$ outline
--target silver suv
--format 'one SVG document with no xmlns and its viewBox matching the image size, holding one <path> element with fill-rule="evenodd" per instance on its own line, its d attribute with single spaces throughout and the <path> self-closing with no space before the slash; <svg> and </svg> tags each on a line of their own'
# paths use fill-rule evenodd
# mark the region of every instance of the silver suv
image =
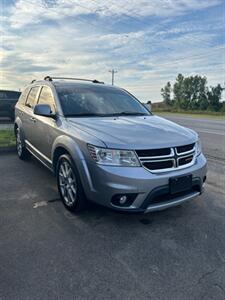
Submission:
<svg viewBox="0 0 225 300">
<path fill-rule="evenodd" d="M 33 81 L 23 92 L 16 106 L 15 119 L 15 131 L 17 143 L 17 150 L 19 158 L 26 159 L 29 153 L 33 155 L 56 175 L 59 193 L 64 204 L 68 209 L 77 212 L 83 209 L 89 200 L 108 207 L 123 211 L 147 212 L 163 209 L 180 204 L 201 194 L 203 190 L 202 186 L 206 178 L 206 159 L 202 153 L 199 138 L 195 132 L 152 114 L 132 95 L 123 89 L 106 85 L 96 80 L 83 80 L 72 78 L 47 77 L 41 81 Z"/>
</svg>

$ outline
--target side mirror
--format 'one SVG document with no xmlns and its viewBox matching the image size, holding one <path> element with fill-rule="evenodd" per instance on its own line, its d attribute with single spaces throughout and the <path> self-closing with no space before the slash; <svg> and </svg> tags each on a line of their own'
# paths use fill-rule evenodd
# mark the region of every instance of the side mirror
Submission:
<svg viewBox="0 0 225 300">
<path fill-rule="evenodd" d="M 147 108 L 147 110 L 151 112 L 151 103 L 144 103 L 145 108 Z"/>
<path fill-rule="evenodd" d="M 55 118 L 55 114 L 52 113 L 51 108 L 48 104 L 36 104 L 33 111 L 35 115 L 37 115 L 42 116 Z"/>
</svg>

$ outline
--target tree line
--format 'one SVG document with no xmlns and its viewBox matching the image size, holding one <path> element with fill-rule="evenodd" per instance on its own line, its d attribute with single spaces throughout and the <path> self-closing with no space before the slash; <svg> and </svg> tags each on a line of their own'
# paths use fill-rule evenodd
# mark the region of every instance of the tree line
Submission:
<svg viewBox="0 0 225 300">
<path fill-rule="evenodd" d="M 223 89 L 219 83 L 217 86 L 207 86 L 207 78 L 203 76 L 198 75 L 185 77 L 179 73 L 173 85 L 169 81 L 161 90 L 161 94 L 165 105 L 172 107 L 176 109 L 188 110 L 215 111 L 220 111 L 225 112 L 225 102 L 221 102 L 222 93 Z"/>
</svg>

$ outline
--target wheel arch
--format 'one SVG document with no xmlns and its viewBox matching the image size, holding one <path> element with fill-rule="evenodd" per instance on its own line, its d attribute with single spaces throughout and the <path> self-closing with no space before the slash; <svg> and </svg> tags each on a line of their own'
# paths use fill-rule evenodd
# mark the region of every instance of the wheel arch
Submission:
<svg viewBox="0 0 225 300">
<path fill-rule="evenodd" d="M 64 154 L 69 154 L 73 160 L 79 171 L 79 162 L 84 159 L 84 158 L 79 146 L 71 137 L 67 136 L 59 136 L 55 141 L 52 148 L 52 156 L 51 154 L 52 160 L 52 165 L 54 173 L 55 174 L 56 172 L 57 162 L 60 156 Z"/>
<path fill-rule="evenodd" d="M 16 130 L 19 128 L 23 144 L 25 144 L 25 134 L 23 128 L 22 122 L 20 118 L 17 117 L 14 123 L 14 133 L 16 136 Z"/>
</svg>

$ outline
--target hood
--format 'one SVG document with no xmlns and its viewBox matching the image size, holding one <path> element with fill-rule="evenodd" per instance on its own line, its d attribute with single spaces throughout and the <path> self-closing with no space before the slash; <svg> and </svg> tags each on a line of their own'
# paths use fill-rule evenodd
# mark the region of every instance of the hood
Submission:
<svg viewBox="0 0 225 300">
<path fill-rule="evenodd" d="M 73 118 L 69 118 L 70 125 L 74 126 L 94 136 L 102 141 L 108 148 L 129 149 L 152 149 L 185 145 L 196 142 L 197 138 L 197 134 L 190 129 L 181 126 L 160 117 L 154 116 L 123 116 L 121 117 L 105 117 Z"/>
</svg>

